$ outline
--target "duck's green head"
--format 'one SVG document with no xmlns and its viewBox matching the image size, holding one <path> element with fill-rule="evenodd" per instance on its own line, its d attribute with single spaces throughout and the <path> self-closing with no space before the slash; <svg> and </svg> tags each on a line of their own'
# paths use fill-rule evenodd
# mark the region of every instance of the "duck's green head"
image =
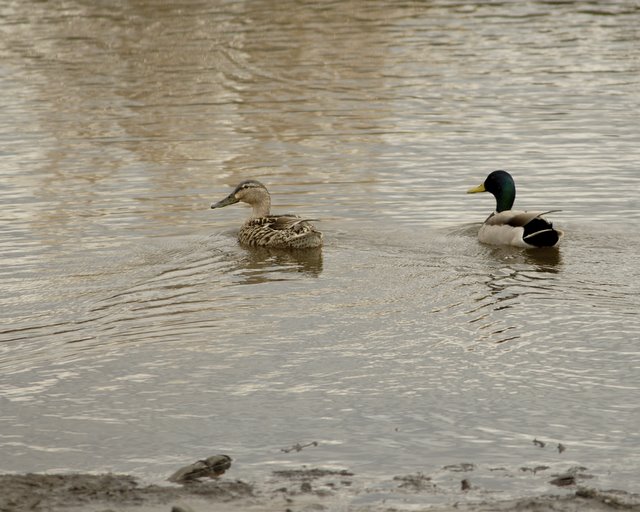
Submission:
<svg viewBox="0 0 640 512">
<path fill-rule="evenodd" d="M 269 198 L 269 194 L 265 186 L 257 180 L 245 180 L 238 185 L 231 194 L 230 194 L 225 198 L 211 205 L 212 209 L 224 207 L 241 201 L 250 204 L 257 204 L 265 201 L 265 198 Z"/>
<path fill-rule="evenodd" d="M 509 173 L 503 170 L 496 170 L 489 174 L 482 184 L 467 191 L 469 193 L 490 192 L 496 199 L 496 211 L 499 212 L 511 209 L 515 200 L 516 192 L 514 180 Z"/>
</svg>

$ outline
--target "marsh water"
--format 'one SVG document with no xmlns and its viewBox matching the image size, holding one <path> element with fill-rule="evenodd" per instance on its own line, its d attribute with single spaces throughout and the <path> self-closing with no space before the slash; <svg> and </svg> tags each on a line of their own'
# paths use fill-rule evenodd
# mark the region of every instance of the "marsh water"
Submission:
<svg viewBox="0 0 640 512">
<path fill-rule="evenodd" d="M 52 0 L 4 3 L 0 9 L 0 283 L 0 472 L 128 472 L 148 481 L 161 481 L 183 464 L 220 452 L 233 456 L 232 477 L 258 480 L 274 469 L 307 466 L 349 469 L 384 494 L 389 476 L 419 473 L 432 476 L 442 489 L 459 489 L 459 477 L 443 468 L 475 468 L 470 478 L 476 489 L 519 495 L 547 490 L 550 473 L 583 466 L 596 487 L 640 491 L 640 124 L 640 8 L 636 1 L 370 2 L 113 1 Z M 258 178 L 270 188 L 275 212 L 294 212 L 313 219 L 326 236 L 322 252 L 295 253 L 240 248 L 234 234 L 250 210 L 241 205 L 210 211 L 209 206 L 244 178 Z M 561 210 L 547 216 L 566 234 L 558 250 L 531 251 L 484 246 L 476 240 L 477 228 L 495 205 L 490 194 L 464 194 L 498 168 L 508 169 L 516 179 L 520 209 Z M 314 441 L 319 444 L 300 451 L 282 449 Z M 545 465 L 550 471 L 520 471 Z"/>
</svg>

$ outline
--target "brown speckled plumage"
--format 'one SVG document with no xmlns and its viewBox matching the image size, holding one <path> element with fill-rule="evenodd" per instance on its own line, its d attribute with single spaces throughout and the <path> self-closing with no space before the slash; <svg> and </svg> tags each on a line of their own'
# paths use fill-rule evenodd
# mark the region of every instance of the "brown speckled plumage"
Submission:
<svg viewBox="0 0 640 512">
<path fill-rule="evenodd" d="M 252 217 L 243 224 L 238 233 L 238 240 L 244 245 L 284 249 L 305 249 L 322 247 L 323 234 L 315 228 L 308 219 L 304 219 L 298 216 L 289 214 L 281 215 L 270 215 L 271 202 L 269 193 L 264 185 L 255 180 L 246 180 L 239 184 L 231 194 L 224 199 L 211 205 L 211 208 L 219 208 L 242 201 L 253 206 Z"/>
</svg>

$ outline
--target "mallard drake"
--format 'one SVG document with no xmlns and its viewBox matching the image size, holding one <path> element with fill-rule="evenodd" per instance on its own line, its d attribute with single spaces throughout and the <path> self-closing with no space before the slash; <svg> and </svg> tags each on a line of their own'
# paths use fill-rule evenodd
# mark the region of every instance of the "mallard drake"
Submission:
<svg viewBox="0 0 640 512">
<path fill-rule="evenodd" d="M 185 483 L 197 481 L 200 478 L 208 477 L 215 480 L 223 474 L 230 468 L 232 460 L 228 455 L 215 455 L 203 460 L 199 460 L 194 463 L 179 469 L 168 478 L 168 481 L 179 483 Z"/>
<path fill-rule="evenodd" d="M 310 220 L 292 214 L 276 215 L 270 215 L 271 200 L 269 192 L 263 184 L 256 180 L 245 180 L 238 185 L 231 194 L 224 199 L 211 205 L 212 209 L 224 207 L 239 202 L 245 202 L 253 207 L 252 216 L 243 224 L 238 233 L 238 239 L 242 244 L 280 249 L 302 249 L 317 248 L 322 246 L 323 235 L 311 224 Z"/>
<path fill-rule="evenodd" d="M 467 193 L 489 192 L 496 197 L 496 210 L 485 220 L 478 233 L 478 237 L 481 242 L 494 245 L 507 245 L 530 248 L 539 247 L 554 247 L 563 235 L 562 231 L 553 228 L 552 223 L 543 218 L 543 215 L 557 210 L 545 212 L 534 212 L 511 210 L 516 194 L 516 190 L 514 181 L 510 174 L 503 170 L 498 170 L 489 174 L 484 183 L 467 191 Z"/>
</svg>

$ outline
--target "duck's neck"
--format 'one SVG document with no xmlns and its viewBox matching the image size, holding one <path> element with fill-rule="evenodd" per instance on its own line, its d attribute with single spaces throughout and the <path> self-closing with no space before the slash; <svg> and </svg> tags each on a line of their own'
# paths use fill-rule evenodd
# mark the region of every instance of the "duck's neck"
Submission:
<svg viewBox="0 0 640 512">
<path fill-rule="evenodd" d="M 270 209 L 271 203 L 269 195 L 263 195 L 259 201 L 252 203 L 252 207 L 253 209 L 252 214 L 252 218 L 256 218 L 265 217 L 270 214 Z"/>
<path fill-rule="evenodd" d="M 515 199 L 516 193 L 514 184 L 509 183 L 503 183 L 499 193 L 496 194 L 496 211 L 499 212 L 510 210 L 512 209 Z"/>
</svg>

